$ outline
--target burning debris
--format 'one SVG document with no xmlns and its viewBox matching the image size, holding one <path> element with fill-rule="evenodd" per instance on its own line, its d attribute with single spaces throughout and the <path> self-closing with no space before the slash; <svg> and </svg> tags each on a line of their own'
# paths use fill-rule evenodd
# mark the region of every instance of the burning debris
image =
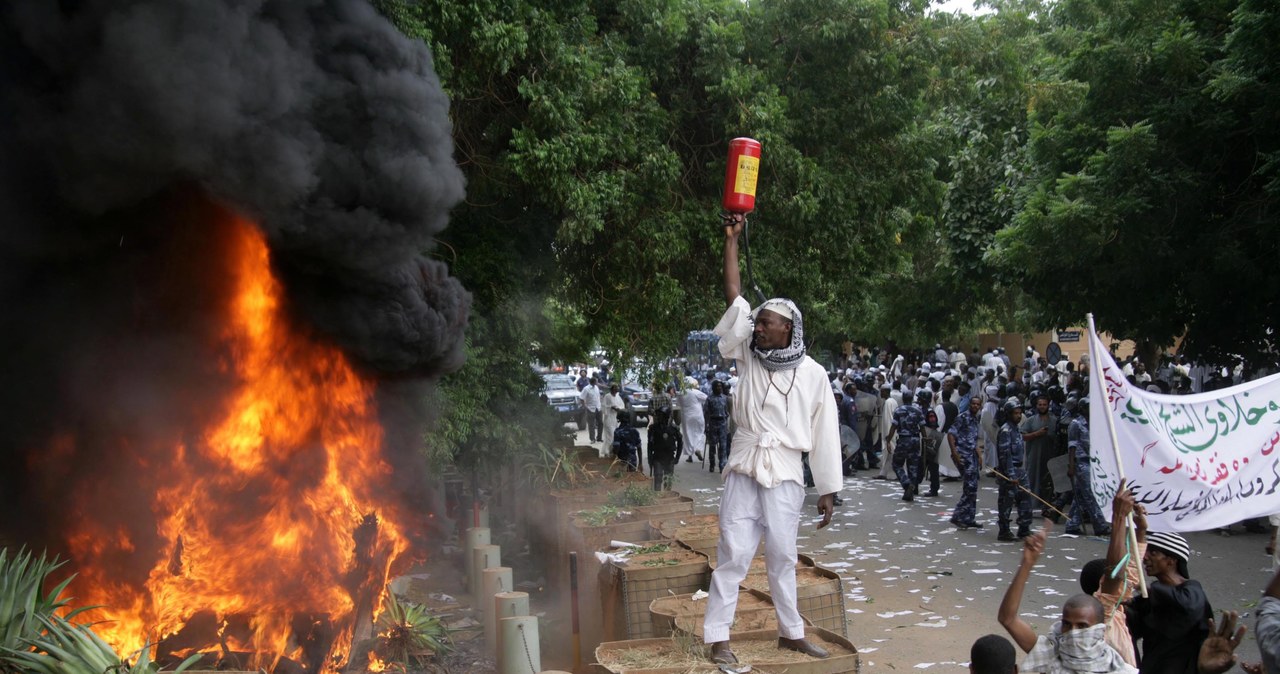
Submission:
<svg viewBox="0 0 1280 674">
<path fill-rule="evenodd" d="M 248 653 L 253 667 L 273 668 L 285 658 L 312 671 L 343 665 L 357 619 L 368 621 L 392 567 L 404 563 L 422 530 L 420 443 L 422 383 L 459 365 L 469 297 L 442 264 L 425 256 L 462 192 L 462 176 L 452 159 L 448 107 L 424 46 L 406 39 L 362 0 L 62 2 L 15 0 L 0 10 L 0 207 L 6 215 L 0 234 L 1 365 L 8 385 L 0 395 L 0 491 L 9 496 L 0 538 L 65 552 L 73 560 L 78 601 L 104 605 L 96 630 L 124 652 L 158 641 L 162 653 Z"/>
</svg>

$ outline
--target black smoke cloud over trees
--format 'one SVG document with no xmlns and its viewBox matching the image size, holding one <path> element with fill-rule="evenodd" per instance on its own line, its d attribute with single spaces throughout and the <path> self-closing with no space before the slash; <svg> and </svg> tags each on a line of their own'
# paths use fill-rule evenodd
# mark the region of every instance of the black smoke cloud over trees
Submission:
<svg viewBox="0 0 1280 674">
<path fill-rule="evenodd" d="M 203 314 L 206 254 L 198 228 L 218 208 L 242 213 L 262 227 L 296 323 L 338 345 L 368 374 L 400 381 L 397 391 L 460 366 L 470 297 L 442 263 L 428 256 L 451 208 L 463 198 L 464 180 L 453 159 L 448 106 L 425 45 L 406 38 L 362 0 L 177 0 L 57 2 L 18 0 L 0 7 L 0 313 L 0 365 L 6 389 L 0 393 L 0 471 L 17 483 L 22 454 L 61 431 L 92 433 L 171 421 L 177 379 L 200 376 L 201 365 L 187 362 L 209 318 Z M 92 470 L 96 458 L 82 455 L 77 470 Z"/>
<path fill-rule="evenodd" d="M 292 298 L 309 323 L 339 342 L 362 364 L 390 373 L 429 373 L 457 366 L 467 294 L 422 254 L 446 223 L 448 210 L 463 197 L 463 180 L 452 158 L 448 107 L 425 47 L 408 40 L 360 1 L 189 2 L 90 2 L 64 13 L 54 2 L 19 2 L 8 9 L 6 101 L 9 171 L 43 173 L 42 198 L 80 216 L 76 225 L 51 228 L 44 222 L 10 222 L 4 229 L 36 229 L 66 237 L 77 227 L 93 228 L 92 216 L 128 208 L 186 180 L 261 221 Z M 56 251 L 75 243 L 61 240 L 49 246 Z"/>
</svg>

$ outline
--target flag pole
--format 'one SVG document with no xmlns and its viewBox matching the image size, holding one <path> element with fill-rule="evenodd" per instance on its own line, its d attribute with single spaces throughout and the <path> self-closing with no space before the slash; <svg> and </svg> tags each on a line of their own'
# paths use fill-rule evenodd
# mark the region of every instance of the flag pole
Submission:
<svg viewBox="0 0 1280 674">
<path fill-rule="evenodd" d="M 1089 335 L 1090 371 L 1089 375 L 1090 387 L 1090 397 L 1092 397 L 1092 387 L 1101 385 L 1103 407 L 1118 473 L 1122 484 L 1126 480 L 1124 466 L 1120 452 L 1114 420 L 1112 416 L 1104 382 L 1098 376 L 1101 361 L 1095 347 L 1097 331 L 1091 311 L 1087 316 Z M 1131 556 L 1125 563 L 1134 563 L 1132 556 L 1139 550 L 1133 516 L 1131 512 L 1127 517 L 1125 523 Z M 1136 567 L 1139 580 L 1139 589 L 1143 599 L 1148 597 L 1146 576 L 1141 560 L 1137 560 Z"/>
</svg>

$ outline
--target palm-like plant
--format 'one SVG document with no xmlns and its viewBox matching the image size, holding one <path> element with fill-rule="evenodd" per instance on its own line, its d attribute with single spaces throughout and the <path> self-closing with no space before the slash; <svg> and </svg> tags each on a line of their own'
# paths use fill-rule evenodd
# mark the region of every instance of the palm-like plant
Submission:
<svg viewBox="0 0 1280 674">
<path fill-rule="evenodd" d="M 41 620 L 53 617 L 56 612 L 68 603 L 60 597 L 72 578 L 67 579 L 44 594 L 43 589 L 47 577 L 65 563 L 54 558 L 50 560 L 43 552 L 38 558 L 24 548 L 11 556 L 6 548 L 0 548 L 0 652 L 7 653 L 31 650 L 30 641 L 38 637 L 45 628 Z M 22 671 L 7 660 L 0 661 L 0 672 Z M 72 617 L 78 610 L 67 615 Z"/>
<path fill-rule="evenodd" d="M 160 667 L 150 659 L 150 646 L 138 652 L 132 665 L 120 658 L 113 648 L 94 633 L 88 625 L 70 622 L 74 616 L 93 607 L 84 607 L 67 612 L 65 616 L 56 615 L 69 603 L 60 596 L 74 576 L 68 578 L 46 593 L 42 592 L 47 577 L 65 563 L 54 559 L 50 560 L 43 554 L 37 558 L 25 549 L 10 557 L 6 549 L 0 548 L 0 673 L 72 674 L 154 674 Z M 181 672 L 201 657 L 195 654 L 173 671 Z"/>
<path fill-rule="evenodd" d="M 383 612 L 378 618 L 378 641 L 375 651 L 385 661 L 398 667 L 403 671 L 410 667 L 423 668 L 434 656 L 447 654 L 453 650 L 447 627 L 435 616 L 429 613 L 425 607 L 409 602 L 402 602 L 392 593 L 388 593 Z"/>
<path fill-rule="evenodd" d="M 159 671 L 159 665 L 151 660 L 149 645 L 138 652 L 132 665 L 120 658 L 112 647 L 95 634 L 89 626 L 70 622 L 58 616 L 39 618 L 44 630 L 41 635 L 28 641 L 33 650 L 11 651 L 4 658 L 20 667 L 22 671 L 38 674 L 153 674 Z M 190 657 L 174 670 L 175 674 L 183 671 L 201 657 L 198 653 Z"/>
</svg>

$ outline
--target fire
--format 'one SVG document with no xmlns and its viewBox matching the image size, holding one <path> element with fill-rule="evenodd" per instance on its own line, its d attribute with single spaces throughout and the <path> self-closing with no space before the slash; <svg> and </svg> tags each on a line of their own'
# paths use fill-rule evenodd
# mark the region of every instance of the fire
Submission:
<svg viewBox="0 0 1280 674">
<path fill-rule="evenodd" d="M 88 502 L 68 541 L 80 578 L 73 584 L 80 603 L 103 605 L 95 630 L 125 655 L 172 636 L 188 651 L 249 651 L 255 655 L 244 666 L 270 669 L 283 657 L 333 670 L 346 662 L 358 613 L 369 619 L 370 607 L 356 602 L 375 602 L 393 564 L 408 547 L 385 487 L 391 469 L 381 455 L 382 436 L 371 383 L 360 376 L 337 349 L 295 329 L 285 317 L 281 284 L 272 275 L 266 241 L 253 222 L 230 215 L 225 225 L 225 273 L 228 286 L 211 366 L 232 383 L 219 408 L 206 411 L 202 427 L 185 429 L 164 451 L 129 446 L 133 439 L 122 440 L 122 454 L 161 485 L 150 498 L 155 540 L 135 541 L 126 530 L 103 523 Z M 141 561 L 151 571 L 132 580 L 120 572 L 122 559 L 134 560 L 147 549 L 155 556 Z M 180 633 L 198 623 L 208 628 L 188 644 Z"/>
</svg>

